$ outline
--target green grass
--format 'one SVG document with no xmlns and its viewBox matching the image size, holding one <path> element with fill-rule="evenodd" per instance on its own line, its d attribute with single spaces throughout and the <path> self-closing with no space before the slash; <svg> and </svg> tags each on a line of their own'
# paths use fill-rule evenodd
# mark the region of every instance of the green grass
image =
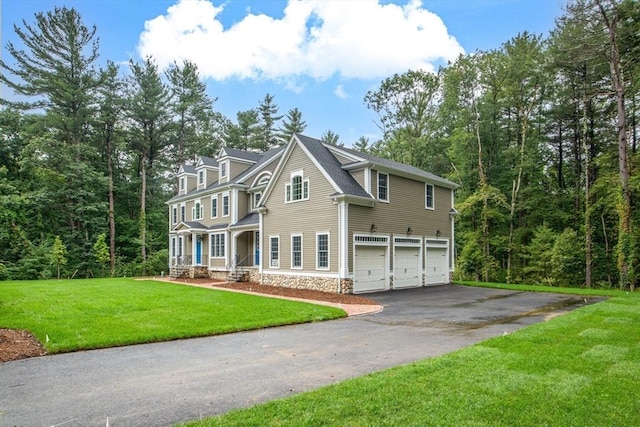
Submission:
<svg viewBox="0 0 640 427">
<path fill-rule="evenodd" d="M 281 325 L 316 321 L 344 317 L 344 311 L 335 308 L 311 304 L 187 286 L 150 280 L 142 281 L 126 278 L 113 279 L 24 281 L 0 282 L 0 328 L 27 329 L 46 346 L 47 351 L 55 353 L 212 335 Z"/>
<path fill-rule="evenodd" d="M 188 424 L 194 426 L 490 426 L 640 426 L 640 396 L 637 391 L 640 379 L 640 295 L 617 292 L 617 296 L 600 303 L 588 306 L 548 321 L 439 357 L 369 375 L 306 393 L 217 417 Z"/>
</svg>

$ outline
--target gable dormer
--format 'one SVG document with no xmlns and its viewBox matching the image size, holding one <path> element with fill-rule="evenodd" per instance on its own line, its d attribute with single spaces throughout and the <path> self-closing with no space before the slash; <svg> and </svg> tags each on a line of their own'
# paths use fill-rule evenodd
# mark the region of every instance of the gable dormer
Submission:
<svg viewBox="0 0 640 427">
<path fill-rule="evenodd" d="M 220 184 L 227 183 L 259 161 L 262 155 L 257 153 L 248 152 L 231 148 L 222 148 L 220 151 L 216 160 L 219 168 L 219 180 Z"/>
<path fill-rule="evenodd" d="M 178 195 L 184 195 L 195 189 L 197 185 L 197 175 L 196 168 L 191 165 L 182 165 L 179 169 L 177 174 L 178 182 Z"/>
<path fill-rule="evenodd" d="M 197 175 L 197 189 L 199 190 L 204 189 L 219 180 L 219 166 L 218 162 L 214 159 L 206 156 L 200 156 L 197 161 L 195 168 Z"/>
</svg>

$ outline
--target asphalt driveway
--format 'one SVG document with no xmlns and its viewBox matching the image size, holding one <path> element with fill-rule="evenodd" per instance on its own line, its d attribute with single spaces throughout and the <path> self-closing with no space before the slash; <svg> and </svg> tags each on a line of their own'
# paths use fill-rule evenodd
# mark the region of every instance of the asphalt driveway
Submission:
<svg viewBox="0 0 640 427">
<path fill-rule="evenodd" d="M 382 312 L 319 323 L 289 326 L 228 335 L 57 355 L 0 363 L 0 426 L 105 426 L 108 418 L 110 426 L 162 426 L 213 415 L 302 392 L 375 371 L 442 354 L 539 322 L 595 301 L 579 297 L 544 293 L 528 293 L 447 285 L 366 295 L 385 306 Z"/>
</svg>

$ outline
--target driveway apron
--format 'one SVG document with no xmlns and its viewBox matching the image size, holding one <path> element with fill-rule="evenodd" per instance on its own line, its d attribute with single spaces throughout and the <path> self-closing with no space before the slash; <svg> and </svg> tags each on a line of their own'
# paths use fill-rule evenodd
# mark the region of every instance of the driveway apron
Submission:
<svg viewBox="0 0 640 427">
<path fill-rule="evenodd" d="M 552 317 L 594 301 L 579 297 L 545 293 L 529 293 L 448 285 L 436 287 L 411 289 L 366 295 L 385 306 L 382 312 L 317 323 L 287 326 L 219 336 L 48 356 L 0 363 L 0 426 L 105 426 L 108 420 L 110 426 L 165 426 L 181 421 L 194 420 L 284 397 L 376 371 L 453 351 Z"/>
</svg>

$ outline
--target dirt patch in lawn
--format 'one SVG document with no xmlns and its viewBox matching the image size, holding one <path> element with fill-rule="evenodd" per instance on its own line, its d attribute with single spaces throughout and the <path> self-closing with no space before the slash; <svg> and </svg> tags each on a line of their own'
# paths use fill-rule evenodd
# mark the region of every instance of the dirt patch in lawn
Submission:
<svg viewBox="0 0 640 427">
<path fill-rule="evenodd" d="M 0 362 L 3 362 L 31 357 L 46 355 L 47 354 L 40 342 L 27 331 L 10 329 L 0 329 Z"/>
</svg>

